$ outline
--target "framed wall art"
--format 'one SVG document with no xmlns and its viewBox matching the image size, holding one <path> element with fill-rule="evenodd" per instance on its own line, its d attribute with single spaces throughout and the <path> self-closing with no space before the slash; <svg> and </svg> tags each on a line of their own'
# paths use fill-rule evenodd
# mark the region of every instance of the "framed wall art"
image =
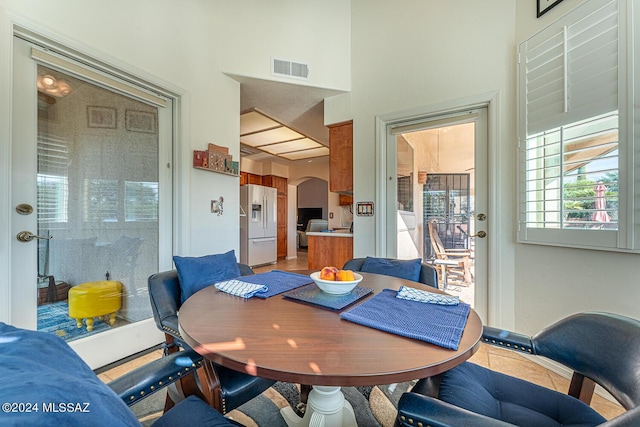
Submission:
<svg viewBox="0 0 640 427">
<path fill-rule="evenodd" d="M 538 18 L 561 2 L 563 0 L 536 0 L 537 4 L 537 16 Z"/>
<path fill-rule="evenodd" d="M 93 128 L 97 128 L 116 129 L 117 125 L 117 114 L 115 108 L 95 106 L 87 106 L 87 123 L 88 127 Z"/>
<path fill-rule="evenodd" d="M 148 133 L 155 134 L 157 127 L 156 112 L 148 112 L 136 110 L 125 110 L 125 128 L 129 131 Z"/>
</svg>

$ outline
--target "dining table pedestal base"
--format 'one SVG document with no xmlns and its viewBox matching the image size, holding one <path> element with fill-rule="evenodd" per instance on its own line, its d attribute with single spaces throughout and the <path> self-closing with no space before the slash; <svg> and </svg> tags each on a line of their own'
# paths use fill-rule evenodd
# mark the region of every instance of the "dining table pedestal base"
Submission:
<svg viewBox="0 0 640 427">
<path fill-rule="evenodd" d="M 328 386 L 314 386 L 309 394 L 305 413 L 303 417 L 299 417 L 290 406 L 281 409 L 281 414 L 289 427 L 304 427 L 308 426 L 313 427 L 357 427 L 355 416 L 352 406 L 345 398 L 340 387 Z"/>
</svg>

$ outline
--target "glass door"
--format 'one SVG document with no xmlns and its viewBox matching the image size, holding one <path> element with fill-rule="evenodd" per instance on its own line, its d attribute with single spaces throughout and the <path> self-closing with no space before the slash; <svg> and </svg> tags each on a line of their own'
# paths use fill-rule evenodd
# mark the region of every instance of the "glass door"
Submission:
<svg viewBox="0 0 640 427">
<path fill-rule="evenodd" d="M 487 139 L 486 108 L 417 120 L 413 119 L 394 125 L 387 136 L 388 147 L 387 152 L 387 218 L 396 218 L 396 228 L 387 227 L 387 255 L 405 259 L 420 258 L 426 263 L 436 267 L 441 288 L 471 304 L 479 313 L 484 314 L 487 302 L 487 199 Z"/>
<path fill-rule="evenodd" d="M 30 43 L 16 39 L 14 94 L 16 98 L 16 119 L 25 130 L 22 136 L 15 135 L 14 143 L 30 147 L 17 150 L 13 164 L 25 165 L 20 185 L 27 189 L 19 204 L 33 207 L 33 214 L 27 214 L 21 230 L 30 234 L 17 237 L 15 247 L 30 259 L 11 274 L 21 277 L 21 293 L 32 293 L 33 297 L 12 302 L 12 311 L 21 312 L 14 324 L 56 334 L 76 348 L 86 360 L 95 360 L 89 365 L 100 366 L 151 346 L 159 341 L 152 317 L 147 290 L 147 277 L 159 270 L 160 258 L 167 249 L 166 236 L 161 235 L 161 223 L 170 224 L 170 176 L 160 172 L 160 160 L 165 156 L 167 109 L 84 77 L 32 59 Z M 104 344 L 111 342 L 117 350 L 95 357 L 97 342 Z M 36 119 L 31 124 L 28 117 Z"/>
</svg>

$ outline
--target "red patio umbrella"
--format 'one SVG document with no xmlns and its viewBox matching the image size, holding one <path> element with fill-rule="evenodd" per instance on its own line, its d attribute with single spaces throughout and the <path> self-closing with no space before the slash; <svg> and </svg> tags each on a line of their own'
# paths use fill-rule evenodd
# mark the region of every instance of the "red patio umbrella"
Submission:
<svg viewBox="0 0 640 427">
<path fill-rule="evenodd" d="M 594 188 L 595 194 L 595 208 L 596 210 L 593 215 L 593 221 L 602 222 L 610 222 L 611 219 L 606 210 L 606 200 L 605 193 L 607 188 L 602 182 L 598 182 Z"/>
</svg>

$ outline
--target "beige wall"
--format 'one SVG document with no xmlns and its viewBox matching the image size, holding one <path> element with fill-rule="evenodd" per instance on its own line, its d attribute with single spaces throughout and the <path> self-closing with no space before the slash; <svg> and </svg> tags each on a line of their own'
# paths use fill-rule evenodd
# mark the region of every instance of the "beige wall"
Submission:
<svg viewBox="0 0 640 427">
<path fill-rule="evenodd" d="M 176 180 L 176 232 L 175 253 L 183 255 L 201 255 L 239 249 L 239 218 L 230 207 L 220 217 L 210 214 L 210 199 L 223 196 L 228 207 L 239 204 L 239 179 L 191 168 L 193 149 L 203 149 L 209 142 L 228 147 L 234 158 L 239 158 L 239 130 L 240 84 L 223 73 L 270 79 L 270 56 L 308 62 L 313 67 L 308 84 L 313 86 L 350 90 L 350 5 L 342 0 L 330 0 L 319 2 L 302 2 L 291 0 L 229 2 L 225 0 L 186 0 L 178 2 L 171 0 L 115 0 L 107 2 L 76 0 L 0 0 L 0 144 L 0 297 L 0 321 L 8 311 L 3 302 L 9 300 L 9 252 L 11 207 L 9 174 L 11 91 L 11 23 L 15 21 L 89 54 L 153 81 L 181 95 L 182 108 L 178 125 L 179 137 L 174 165 Z"/>
<path fill-rule="evenodd" d="M 208 142 L 229 146 L 234 157 L 239 157 L 239 85 L 222 73 L 268 78 L 267 59 L 270 55 L 312 63 L 313 85 L 352 91 L 350 95 L 327 101 L 329 123 L 354 118 L 354 195 L 356 201 L 375 200 L 375 116 L 496 91 L 498 104 L 497 128 L 491 130 L 495 138 L 495 184 L 491 189 L 497 208 L 491 214 L 494 246 L 500 249 L 499 270 L 492 273 L 501 298 L 494 306 L 502 325 L 533 333 L 553 320 L 579 310 L 607 310 L 637 316 L 640 294 L 635 285 L 640 269 L 636 255 L 516 244 L 516 45 L 584 0 L 566 0 L 540 19 L 535 18 L 535 1 L 518 0 L 405 0 L 398 2 L 371 0 L 300 2 L 294 0 L 229 2 L 224 0 L 196 1 L 145 0 L 100 2 L 81 0 L 0 0 L 0 195 L 0 300 L 7 302 L 10 229 L 9 136 L 10 98 L 10 20 L 14 18 L 28 25 L 42 28 L 75 46 L 161 82 L 183 95 L 184 109 L 179 126 L 181 143 L 176 168 L 181 184 L 178 197 L 178 253 L 196 255 L 238 248 L 238 218 L 232 215 L 213 218 L 209 212 L 209 200 L 222 194 L 229 205 L 238 204 L 238 179 L 191 169 L 191 150 L 203 148 Z M 355 256 L 370 254 L 376 240 L 374 218 L 356 218 Z M 291 180 L 301 180 L 313 173 L 289 170 Z"/>
<path fill-rule="evenodd" d="M 637 285 L 640 274 L 640 266 L 638 255 L 604 251 L 573 249 L 525 244 L 515 244 L 515 269 L 518 273 L 515 278 L 516 299 L 514 308 L 517 315 L 517 329 L 532 333 L 553 321 L 575 312 L 588 310 L 599 311 L 610 311 L 638 318 L 638 308 L 640 304 L 640 292 Z M 581 4 L 585 0 L 565 0 L 538 20 L 535 16 L 535 2 L 518 2 L 516 21 L 516 43 L 520 43 L 547 25 Z"/>
<path fill-rule="evenodd" d="M 517 220 L 516 153 L 516 60 L 517 44 L 580 4 L 583 0 L 566 0 L 539 19 L 535 18 L 535 1 L 490 0 L 486 1 L 408 0 L 398 3 L 364 0 L 352 0 L 352 91 L 349 97 L 340 97 L 327 104 L 339 111 L 334 115 L 342 117 L 347 106 L 353 114 L 354 126 L 354 193 L 355 201 L 376 200 L 376 138 L 374 122 L 376 116 L 462 99 L 489 92 L 497 91 L 497 128 L 491 128 L 493 151 L 488 154 L 495 160 L 491 190 L 494 210 L 489 213 L 491 234 L 498 258 L 495 271 L 490 271 L 490 281 L 499 288 L 489 297 L 494 315 L 490 322 L 531 334 L 556 320 L 579 310 L 608 310 L 636 317 L 640 296 L 634 280 L 640 273 L 637 255 L 520 244 L 516 242 Z M 374 218 L 356 217 L 355 256 L 371 255 L 377 239 Z"/>
<path fill-rule="evenodd" d="M 399 3 L 374 0 L 352 0 L 352 91 L 349 100 L 354 122 L 354 158 L 359 159 L 354 164 L 354 202 L 372 200 L 376 201 L 376 212 L 386 209 L 377 199 L 376 178 L 376 117 L 401 111 L 430 106 L 497 91 L 497 101 L 500 105 L 500 116 L 497 122 L 495 159 L 500 165 L 495 193 L 501 196 L 499 211 L 491 213 L 491 225 L 495 230 L 496 244 L 503 248 L 500 256 L 503 267 L 495 280 L 508 285 L 501 292 L 502 306 L 495 310 L 502 316 L 500 323 L 513 324 L 513 288 L 512 254 L 515 237 L 514 209 L 515 137 L 515 27 L 516 2 L 509 0 L 494 0 L 488 1 L 462 0 L 453 2 L 446 0 L 406 0 Z M 370 255 L 376 244 L 376 217 L 355 217 L 354 256 Z"/>
</svg>

